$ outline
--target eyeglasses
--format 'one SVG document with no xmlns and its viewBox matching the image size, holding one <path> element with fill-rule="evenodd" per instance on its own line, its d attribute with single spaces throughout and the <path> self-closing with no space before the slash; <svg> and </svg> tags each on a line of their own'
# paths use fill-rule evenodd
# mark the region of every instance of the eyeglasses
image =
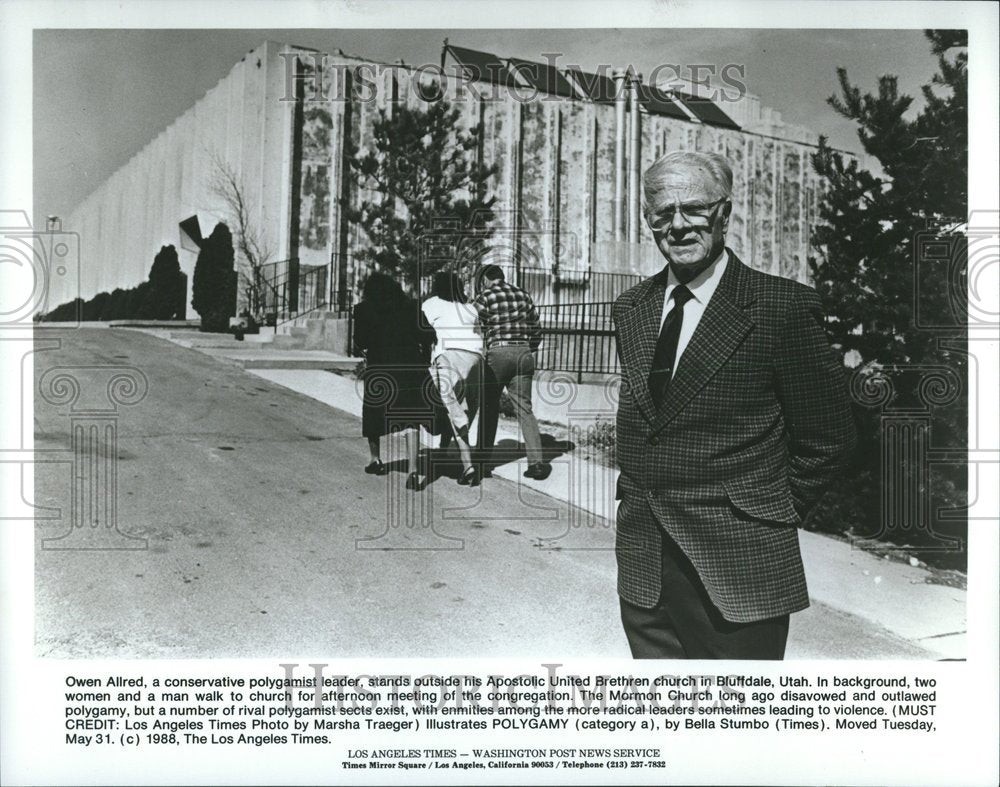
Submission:
<svg viewBox="0 0 1000 787">
<path fill-rule="evenodd" d="M 729 197 L 724 197 L 712 202 L 692 202 L 679 205 L 680 215 L 689 223 L 693 223 L 712 219 L 718 206 L 728 201 Z M 659 232 L 667 230 L 672 226 L 675 214 L 678 206 L 668 206 L 655 213 L 646 213 L 645 218 L 650 229 L 654 232 Z"/>
</svg>

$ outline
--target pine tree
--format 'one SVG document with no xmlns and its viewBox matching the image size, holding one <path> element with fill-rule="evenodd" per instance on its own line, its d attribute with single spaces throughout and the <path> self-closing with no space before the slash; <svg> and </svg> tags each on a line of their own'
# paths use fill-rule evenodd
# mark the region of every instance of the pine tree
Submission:
<svg viewBox="0 0 1000 787">
<path fill-rule="evenodd" d="M 933 367 L 964 382 L 966 373 L 963 320 L 966 279 L 962 253 L 967 215 L 967 56 L 965 31 L 926 31 L 926 35 L 938 60 L 938 72 L 923 89 L 924 107 L 912 114 L 913 97 L 900 93 L 896 76 L 882 76 L 876 93 L 864 93 L 849 81 L 845 68 L 837 69 L 842 94 L 828 99 L 835 112 L 856 123 L 861 147 L 878 162 L 881 172 L 872 172 L 830 148 L 823 138 L 813 158 L 814 168 L 829 183 L 812 240 L 820 256 L 810 261 L 815 286 L 824 302 L 830 332 L 847 365 L 862 375 L 884 375 L 891 379 L 895 397 L 887 406 L 927 405 L 921 381 Z M 856 406 L 861 443 L 853 473 L 817 516 L 817 526 L 835 528 L 850 520 L 868 534 L 877 532 L 881 516 L 881 410 Z M 961 398 L 949 407 L 932 408 L 932 440 L 937 445 L 963 446 L 965 433 L 965 401 Z M 942 507 L 960 507 L 965 497 L 965 468 L 945 467 L 936 472 L 935 504 Z M 921 257 L 927 237 L 942 240 L 951 251 L 952 265 L 930 265 Z M 905 538 L 915 542 L 928 534 L 908 533 Z M 958 535 L 965 525 L 950 528 Z"/>
<path fill-rule="evenodd" d="M 479 161 L 484 131 L 480 125 L 467 129 L 462 127 L 459 110 L 441 98 L 422 108 L 410 108 L 398 103 L 389 113 L 382 109 L 372 128 L 371 151 L 352 146 L 349 162 L 358 186 L 376 191 L 376 198 L 362 201 L 358 209 L 345 205 L 347 218 L 361 227 L 368 239 L 368 246 L 358 254 L 359 260 L 372 264 L 381 272 L 398 275 L 406 286 L 418 290 L 420 279 L 451 263 L 446 257 L 427 257 L 425 240 L 444 222 L 482 241 L 488 236 L 495 198 L 486 196 L 487 181 L 498 169 Z"/>
<path fill-rule="evenodd" d="M 184 315 L 184 299 L 186 291 L 186 277 L 180 268 L 177 252 L 173 245 L 164 245 L 155 256 L 141 297 L 139 310 L 135 316 L 150 319 L 167 320 L 182 319 Z"/>
</svg>

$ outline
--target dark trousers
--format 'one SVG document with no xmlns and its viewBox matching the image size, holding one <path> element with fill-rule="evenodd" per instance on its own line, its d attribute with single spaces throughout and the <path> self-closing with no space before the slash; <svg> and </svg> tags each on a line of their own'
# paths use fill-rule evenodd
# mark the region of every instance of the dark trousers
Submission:
<svg viewBox="0 0 1000 787">
<path fill-rule="evenodd" d="M 480 394 L 480 405 L 477 435 L 477 449 L 481 449 L 485 458 L 492 450 L 494 446 L 498 427 L 501 388 L 498 384 L 495 374 L 488 362 L 481 364 L 482 382 Z"/>
<path fill-rule="evenodd" d="M 746 624 L 726 621 L 712 603 L 693 566 L 673 540 L 663 532 L 662 565 L 662 589 L 659 603 L 653 609 L 645 609 L 620 599 L 622 621 L 633 657 L 639 659 L 694 659 L 781 660 L 784 656 L 789 624 L 789 615 Z"/>
</svg>

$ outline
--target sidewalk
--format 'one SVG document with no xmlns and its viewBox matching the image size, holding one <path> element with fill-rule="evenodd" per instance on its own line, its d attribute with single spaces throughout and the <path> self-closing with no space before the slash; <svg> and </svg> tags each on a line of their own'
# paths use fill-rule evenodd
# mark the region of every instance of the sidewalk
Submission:
<svg viewBox="0 0 1000 787">
<path fill-rule="evenodd" d="M 116 326 L 112 324 L 106 327 L 121 327 L 146 333 L 190 349 L 196 350 L 219 360 L 245 369 L 326 370 L 351 371 L 357 364 L 359 359 L 321 350 L 305 350 L 285 348 L 249 338 L 243 341 L 237 340 L 232 334 L 212 333 L 203 333 L 193 330 L 172 330 L 158 326 L 154 327 L 130 325 Z"/>
<path fill-rule="evenodd" d="M 932 658 L 965 659 L 966 590 L 929 583 L 932 574 L 926 569 L 879 558 L 834 537 L 800 531 L 800 540 L 813 608 L 794 617 L 793 625 L 814 625 L 824 610 L 833 610 L 849 618 L 859 618 L 890 636 L 904 640 L 912 646 L 897 656 L 901 658 Z M 521 477 L 526 465 L 525 458 L 494 468 L 494 475 L 521 484 L 559 500 L 571 503 L 579 516 L 570 527 L 593 527 L 594 516 L 614 522 L 613 489 L 618 471 L 588 460 L 580 461 L 571 451 L 553 460 L 553 472 L 547 480 L 538 481 Z M 307 369 L 258 369 L 251 373 L 334 407 L 360 417 L 362 403 L 359 383 L 350 377 Z M 501 418 L 497 439 L 519 442 L 516 425 Z M 820 657 L 799 653 L 798 657 Z M 836 638 L 830 631 L 831 644 Z"/>
</svg>

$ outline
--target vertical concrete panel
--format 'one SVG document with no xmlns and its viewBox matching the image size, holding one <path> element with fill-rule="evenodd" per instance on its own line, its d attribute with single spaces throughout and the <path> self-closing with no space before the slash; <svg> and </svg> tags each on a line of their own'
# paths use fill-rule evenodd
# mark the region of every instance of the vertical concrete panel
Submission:
<svg viewBox="0 0 1000 787">
<path fill-rule="evenodd" d="M 355 141 L 364 153 L 372 150 L 374 137 L 373 125 L 378 116 L 377 108 L 374 101 L 374 95 L 370 98 L 360 94 L 354 104 L 356 111 L 357 124 L 355 134 Z M 371 189 L 357 181 L 359 185 L 356 191 L 356 204 L 360 206 L 363 202 L 374 202 L 376 195 Z M 352 247 L 356 249 L 363 248 L 366 244 L 364 233 L 358 225 L 354 225 L 352 235 Z"/>
<path fill-rule="evenodd" d="M 558 104 L 548 103 L 538 103 L 542 108 L 544 123 L 544 138 L 543 142 L 544 160 L 543 183 L 544 194 L 543 201 L 542 230 L 544 234 L 539 236 L 538 243 L 541 266 L 550 270 L 556 261 L 553 252 L 554 239 L 550 235 L 558 230 L 560 149 L 561 143 L 561 118 Z"/>
<path fill-rule="evenodd" d="M 593 104 L 581 104 L 581 117 L 583 144 L 583 175 L 581 189 L 580 241 L 583 258 L 582 267 L 591 270 L 593 263 L 592 254 L 594 239 L 594 221 L 596 205 L 596 160 L 597 126 Z"/>
<path fill-rule="evenodd" d="M 331 119 L 329 142 L 330 168 L 328 181 L 329 203 L 329 217 L 330 237 L 328 251 L 335 263 L 332 287 L 340 291 L 347 285 L 341 278 L 342 266 L 347 261 L 339 259 L 340 249 L 340 240 L 345 229 L 346 220 L 340 202 L 346 177 L 344 156 L 345 150 L 344 126 L 346 102 L 339 100 L 334 100 L 328 105 Z"/>
<path fill-rule="evenodd" d="M 514 157 L 511 147 L 511 140 L 509 132 L 510 120 L 510 110 L 514 102 L 495 102 L 486 107 L 484 122 L 484 152 L 483 161 L 486 166 L 497 166 L 497 172 L 488 181 L 485 191 L 496 198 L 495 210 L 508 214 L 511 209 L 511 178 L 510 173 L 514 165 Z"/>
<path fill-rule="evenodd" d="M 140 198 L 125 201 L 125 219 L 124 226 L 114 227 L 112 222 L 113 240 L 109 245 L 117 271 L 117 279 L 116 286 L 129 286 L 136 283 L 128 273 L 128 258 L 131 250 L 129 246 L 131 239 L 137 237 L 147 229 L 144 219 L 144 209 L 146 193 L 146 179 L 142 160 L 137 153 L 127 170 L 128 176 L 127 192 Z"/>
<path fill-rule="evenodd" d="M 174 234 L 171 230 L 182 217 L 177 214 L 179 210 L 179 202 L 176 160 L 174 155 L 175 149 L 175 137 L 173 127 L 169 127 L 162 133 L 163 149 L 161 165 L 162 169 L 162 178 L 161 201 L 156 219 L 160 232 L 161 246 L 170 243 L 177 245 L 177 241 L 172 239 Z"/>
<path fill-rule="evenodd" d="M 782 214 L 781 275 L 795 279 L 802 279 L 805 267 L 805 257 L 801 246 L 800 219 L 801 191 L 800 187 L 801 169 L 801 150 L 790 145 L 783 148 L 782 187 L 782 197 L 781 204 Z"/>
<path fill-rule="evenodd" d="M 300 239 L 299 258 L 303 265 L 322 265 L 329 261 L 330 228 L 329 221 L 330 204 L 329 175 L 331 167 L 330 137 L 332 126 L 332 118 L 326 105 L 308 104 L 304 108 L 304 121 L 302 147 L 300 199 Z"/>
<path fill-rule="evenodd" d="M 771 251 L 768 272 L 780 275 L 781 265 L 781 205 L 782 189 L 781 170 L 783 163 L 781 142 L 770 141 L 771 147 L 771 187 L 770 200 L 768 206 L 770 219 L 771 237 Z"/>
<path fill-rule="evenodd" d="M 590 136 L 584 104 L 572 101 L 552 102 L 556 117 L 561 119 L 561 126 L 558 175 L 558 201 L 559 267 L 579 270 L 587 267 L 587 254 L 585 249 L 589 249 L 589 234 L 586 217 L 586 208 L 589 201 L 590 187 L 588 167 L 588 146 Z"/>
<path fill-rule="evenodd" d="M 284 58 L 279 55 L 283 47 L 269 40 L 262 48 L 261 69 L 256 69 L 256 58 L 251 65 L 255 74 L 255 90 L 250 94 L 260 96 L 260 137 L 253 151 L 245 147 L 243 151 L 245 160 L 255 159 L 258 174 L 251 181 L 257 192 L 262 234 L 274 260 L 283 258 L 283 233 L 288 223 L 288 215 L 284 212 L 285 200 L 291 181 L 291 145 L 286 148 L 285 131 L 290 129 L 294 101 L 284 101 L 286 87 Z M 247 113 L 246 101 L 248 93 L 244 90 L 243 116 Z"/>
<path fill-rule="evenodd" d="M 748 264 L 753 265 L 757 255 L 757 214 L 756 197 L 758 189 L 758 178 L 757 157 L 759 153 L 759 147 L 757 137 L 747 137 L 747 148 L 745 170 L 747 181 L 747 190 L 745 207 L 746 211 L 746 242 L 744 246 L 745 255 L 743 259 Z"/>
<path fill-rule="evenodd" d="M 745 240 L 747 188 L 745 176 L 745 151 L 743 141 L 740 136 L 731 132 L 725 132 L 724 141 L 727 158 L 733 170 L 733 188 L 732 201 L 733 205 L 727 237 L 727 243 L 739 256 L 744 257 Z"/>
<path fill-rule="evenodd" d="M 184 217 L 197 214 L 198 208 L 194 186 L 195 181 L 193 133 L 193 112 L 189 112 L 177 121 L 177 132 L 179 139 L 178 155 L 181 161 L 181 188 L 182 200 L 185 206 Z M 207 228 L 202 227 L 202 232 L 207 232 Z"/>
<path fill-rule="evenodd" d="M 615 140 L 615 114 L 614 107 L 609 105 L 593 105 L 597 126 L 595 173 L 596 182 L 595 199 L 595 242 L 614 240 L 614 190 L 615 174 L 614 170 L 615 156 L 614 152 Z"/>
<path fill-rule="evenodd" d="M 544 114 L 545 105 L 539 102 L 532 102 L 524 105 L 523 109 L 524 113 L 522 131 L 521 221 L 525 231 L 536 231 L 542 227 L 546 213 L 545 200 L 547 196 L 546 189 L 547 172 L 546 165 L 547 127 Z M 535 249 L 535 259 L 525 261 L 525 266 L 532 267 L 542 264 L 542 259 Z"/>
<path fill-rule="evenodd" d="M 640 244 L 650 244 L 654 242 L 653 236 L 641 214 L 644 196 L 642 186 L 642 175 L 659 156 L 663 143 L 663 136 L 658 116 L 641 111 L 639 115 L 641 125 L 640 146 L 639 182 L 640 200 L 640 215 L 638 219 L 638 235 Z"/>
<path fill-rule="evenodd" d="M 773 169 L 773 144 L 771 140 L 760 139 L 757 146 L 757 155 L 755 175 L 756 189 L 754 204 L 755 232 L 756 244 L 754 259 L 748 262 L 755 268 L 769 272 L 774 264 L 773 231 L 773 200 L 774 194 Z"/>
<path fill-rule="evenodd" d="M 290 243 L 290 228 L 292 140 L 295 105 L 285 94 L 286 90 L 285 59 L 279 55 L 284 48 L 269 41 L 266 47 L 267 82 L 264 91 L 263 139 L 265 143 L 261 151 L 260 184 L 263 221 L 269 244 L 273 251 L 273 259 L 283 259 L 287 257 Z"/>
</svg>

